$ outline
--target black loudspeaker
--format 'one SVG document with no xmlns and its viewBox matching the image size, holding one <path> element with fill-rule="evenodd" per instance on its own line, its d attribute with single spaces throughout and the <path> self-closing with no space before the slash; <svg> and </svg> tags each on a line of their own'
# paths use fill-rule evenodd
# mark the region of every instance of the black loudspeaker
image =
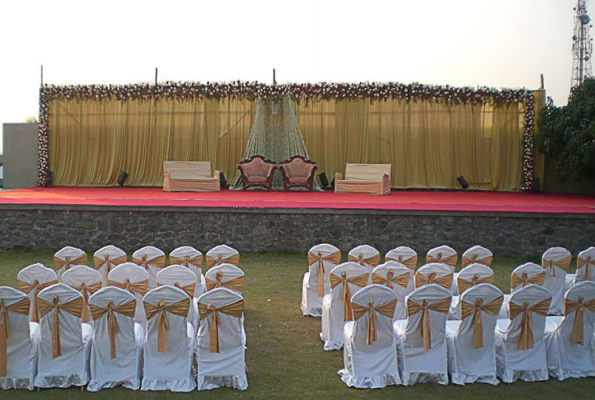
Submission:
<svg viewBox="0 0 595 400">
<path fill-rule="evenodd" d="M 538 178 L 534 178 L 532 182 L 531 188 L 532 192 L 537 193 L 541 192 L 540 191 L 540 179 Z"/>
<path fill-rule="evenodd" d="M 117 181 L 120 186 L 123 186 L 128 177 L 128 173 L 124 171 L 122 171 Z"/>
<path fill-rule="evenodd" d="M 52 185 L 53 181 L 53 175 L 52 171 L 48 171 L 46 175 L 45 182 L 45 187 L 48 187 Z"/>
<path fill-rule="evenodd" d="M 334 191 L 335 185 L 335 178 L 333 178 L 330 185 L 331 185 L 331 187 Z"/>
<path fill-rule="evenodd" d="M 323 189 L 327 189 L 329 186 L 329 182 L 325 172 L 319 174 L 319 178 L 322 185 Z"/>
<path fill-rule="evenodd" d="M 227 187 L 227 183 L 223 172 L 219 172 L 220 186 L 220 188 L 225 188 Z"/>
<path fill-rule="evenodd" d="M 464 191 L 465 189 L 465 191 L 469 188 L 469 184 L 463 176 L 459 176 L 457 179 L 457 180 L 461 186 Z"/>
</svg>

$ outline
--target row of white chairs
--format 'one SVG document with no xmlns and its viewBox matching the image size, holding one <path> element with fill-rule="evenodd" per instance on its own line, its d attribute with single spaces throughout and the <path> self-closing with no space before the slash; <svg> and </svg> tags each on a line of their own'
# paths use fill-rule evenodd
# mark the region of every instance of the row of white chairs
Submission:
<svg viewBox="0 0 595 400">
<path fill-rule="evenodd" d="M 595 376 L 595 282 L 585 281 L 572 286 L 565 295 L 565 316 L 546 317 L 552 297 L 547 288 L 532 283 L 516 291 L 510 296 L 510 316 L 506 319 L 497 319 L 503 298 L 502 292 L 492 284 L 482 283 L 470 288 L 463 293 L 458 308 L 460 320 L 446 321 L 452 301 L 450 290 L 434 283 L 421 286 L 405 298 L 407 318 L 394 321 L 393 316 L 398 301 L 396 293 L 384 285 L 374 284 L 360 288 L 354 284 L 348 307 L 338 303 L 322 313 L 328 312 L 329 316 L 343 322 L 341 332 L 344 345 L 344 368 L 339 371 L 342 380 L 349 386 L 361 388 L 379 388 L 389 385 L 411 385 L 424 382 L 447 384 L 449 380 L 458 385 L 480 382 L 496 385 L 501 381 L 508 383 L 518 380 L 531 381 L 544 381 L 550 376 L 559 379 Z M 353 283 L 345 280 L 338 289 L 342 292 Z M 329 340 L 329 333 L 323 325 L 322 340 Z"/>
<path fill-rule="evenodd" d="M 130 389 L 183 391 L 200 390 L 226 386 L 243 390 L 247 388 L 245 369 L 245 333 L 243 325 L 244 300 L 241 294 L 226 287 L 217 287 L 201 295 L 196 301 L 183 288 L 167 285 L 150 290 L 144 296 L 113 286 L 102 288 L 85 300 L 82 293 L 62 283 L 56 283 L 40 291 L 35 299 L 39 323 L 29 321 L 30 299 L 25 293 L 9 287 L 0 287 L 0 388 L 11 389 L 86 386 L 90 392 L 121 385 Z M 197 331 L 192 325 L 189 316 L 195 306 L 197 313 Z M 137 321 L 139 305 L 144 312 L 145 327 Z M 83 324 L 85 309 L 88 305 L 91 319 Z M 197 370 L 193 366 L 196 358 Z"/>
</svg>

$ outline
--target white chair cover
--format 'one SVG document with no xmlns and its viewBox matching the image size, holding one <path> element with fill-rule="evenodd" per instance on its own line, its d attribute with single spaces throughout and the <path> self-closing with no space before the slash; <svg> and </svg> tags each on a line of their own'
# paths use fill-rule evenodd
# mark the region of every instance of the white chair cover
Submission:
<svg viewBox="0 0 595 400">
<path fill-rule="evenodd" d="M 315 317 L 320 317 L 322 312 L 322 300 L 325 295 L 330 293 L 330 272 L 334 267 L 340 263 L 341 253 L 337 247 L 326 243 L 314 246 L 309 250 L 308 255 L 309 270 L 304 275 L 302 286 L 302 299 L 300 307 L 303 315 L 309 315 Z M 322 287 L 318 284 L 322 281 Z"/>
<path fill-rule="evenodd" d="M 248 386 L 245 363 L 245 345 L 246 341 L 243 320 L 224 311 L 225 307 L 231 306 L 238 314 L 243 308 L 243 299 L 241 295 L 224 287 L 208 291 L 199 298 L 199 306 L 205 311 L 205 315 L 200 319 L 196 351 L 198 370 L 197 376 L 198 390 L 214 389 L 220 387 L 230 387 L 242 390 L 246 390 Z M 218 352 L 214 352 L 215 344 L 210 342 L 214 339 L 212 336 L 213 312 L 208 312 L 209 305 L 218 309 L 217 316 L 218 321 L 217 328 L 217 336 Z"/>
<path fill-rule="evenodd" d="M 176 315 L 166 310 L 157 312 L 152 318 L 148 319 L 146 339 L 144 346 L 144 376 L 142 380 L 141 390 L 169 390 L 175 392 L 188 392 L 196 389 L 193 367 L 193 354 L 196 340 L 192 326 L 187 322 L 187 318 Z M 145 308 L 148 312 L 148 306 L 159 307 L 161 301 L 166 308 L 185 300 L 189 301 L 187 294 L 182 290 L 172 286 L 162 286 L 148 292 L 144 298 Z M 169 326 L 165 331 L 165 340 L 167 347 L 167 351 L 159 351 L 158 345 L 161 315 L 162 311 L 167 321 Z"/>
<path fill-rule="evenodd" d="M 570 378 L 595 377 L 595 342 L 593 333 L 595 322 L 595 283 L 590 281 L 585 281 L 575 284 L 565 295 L 566 307 L 566 315 L 562 317 L 546 317 L 545 340 L 549 375 L 560 380 Z M 582 313 L 582 325 L 580 320 Z"/>
<path fill-rule="evenodd" d="M 331 272 L 331 289 L 330 294 L 324 296 L 322 308 L 321 331 L 320 335 L 321 339 L 324 343 L 324 350 L 328 351 L 341 349 L 343 345 L 343 327 L 345 322 L 353 318 L 350 305 L 351 296 L 363 287 L 367 286 L 369 279 L 368 268 L 352 261 L 337 265 Z M 343 298 L 350 298 L 346 307 Z M 347 279 L 347 288 L 344 288 L 344 279 Z M 345 320 L 345 314 L 349 316 Z M 333 287 L 333 283 L 337 284 Z"/>
<path fill-rule="evenodd" d="M 148 272 L 143 268 L 131 262 L 127 262 L 122 264 L 111 270 L 108 276 L 108 284 L 111 286 L 117 286 L 130 292 L 130 293 L 135 295 L 136 301 L 135 322 L 139 323 L 146 333 L 146 316 L 143 303 L 144 296 L 147 292 L 149 277 Z"/>
<path fill-rule="evenodd" d="M 198 318 L 197 299 L 193 296 L 196 283 L 196 276 L 190 269 L 180 265 L 171 265 L 158 272 L 156 277 L 158 286 L 163 286 L 167 285 L 177 287 L 183 290 L 191 300 L 191 305 L 189 309 L 187 318 L 194 328 L 195 333 L 198 325 Z"/>
<path fill-rule="evenodd" d="M 416 288 L 429 284 L 436 284 L 449 290 L 451 289 L 453 277 L 452 267 L 443 263 L 430 263 L 419 268 L 415 274 L 415 284 Z"/>
<path fill-rule="evenodd" d="M 205 275 L 206 289 L 208 291 L 218 287 L 226 287 L 240 294 L 242 294 L 243 287 L 245 276 L 244 272 L 238 267 L 232 264 L 225 263 L 213 267 L 208 270 Z"/>
<path fill-rule="evenodd" d="M 170 264 L 174 265 L 178 264 L 188 268 L 196 275 L 196 284 L 194 297 L 198 298 L 206 291 L 204 284 L 204 277 L 202 273 L 202 268 L 203 256 L 201 252 L 190 246 L 183 246 L 175 249 L 169 254 Z"/>
<path fill-rule="evenodd" d="M 445 328 L 448 310 L 451 299 L 450 291 L 436 284 L 429 284 L 418 288 L 406 298 L 409 316 L 406 320 L 395 321 L 394 326 L 397 342 L 397 350 L 400 376 L 404 385 L 412 385 L 418 383 L 433 382 L 448 385 L 447 357 L 447 348 L 445 338 Z M 426 351 L 422 331 L 424 321 L 429 329 L 424 331 L 429 335 L 429 347 Z M 435 311 L 431 308 L 444 309 L 445 312 Z M 427 308 L 427 315 L 424 309 L 424 303 Z M 416 307 L 419 311 L 415 312 Z"/>
<path fill-rule="evenodd" d="M 142 365 L 142 351 L 145 338 L 143 328 L 134 322 L 134 314 L 136 299 L 134 295 L 125 290 L 115 287 L 105 287 L 90 297 L 89 302 L 93 315 L 95 316 L 90 365 L 91 379 L 87 389 L 93 392 L 122 385 L 126 388 L 136 390 L 140 388 Z M 110 328 L 115 331 L 114 338 L 113 359 L 110 332 Z M 114 319 L 116 328 L 112 327 L 113 322 L 110 322 L 110 312 Z"/>
<path fill-rule="evenodd" d="M 83 308 L 84 306 L 82 322 L 84 323 L 93 324 L 93 319 L 91 318 L 88 303 L 89 297 L 94 293 L 100 290 L 103 284 L 103 278 L 98 271 L 89 267 L 82 265 L 77 265 L 64 272 L 62 276 L 62 283 L 63 283 L 80 292 L 83 296 Z"/>
<path fill-rule="evenodd" d="M 52 308 L 44 317 L 41 308 L 42 300 L 53 305 L 55 297 L 59 306 L 63 306 L 73 301 L 80 300 L 80 309 L 82 314 L 82 295 L 76 290 L 62 283 L 59 283 L 41 291 L 38 297 L 38 302 L 40 310 L 40 339 L 37 350 L 38 360 L 38 371 L 33 385 L 40 388 L 58 387 L 63 388 L 74 386 L 85 386 L 89 380 L 89 363 L 91 344 L 92 329 L 90 325 L 81 323 L 81 317 L 61 309 Z M 54 323 L 54 315 L 58 311 L 59 335 L 61 354 L 54 358 L 53 335 L 57 327 Z"/>
<path fill-rule="evenodd" d="M 59 282 L 58 280 L 56 272 L 40 263 L 36 263 L 28 266 L 21 270 L 17 275 L 17 280 L 20 290 L 27 294 L 30 301 L 30 305 L 29 320 L 38 323 L 39 321 L 36 298 L 40 291 L 47 287 L 51 286 Z"/>
<path fill-rule="evenodd" d="M 542 286 L 545 279 L 546 270 L 545 272 L 542 267 L 532 262 L 529 262 L 515 268 L 511 274 L 511 294 L 518 290 L 532 284 L 534 284 Z M 504 299 L 501 311 L 499 315 L 499 319 L 508 319 L 508 306 L 510 299 L 510 294 L 504 294 Z"/>
<path fill-rule="evenodd" d="M 576 273 L 572 277 L 572 283 L 576 283 L 584 281 L 595 281 L 595 247 L 590 247 L 585 250 L 580 252 L 577 259 L 577 268 Z"/>
<path fill-rule="evenodd" d="M 446 245 L 442 245 L 431 249 L 427 252 L 426 259 L 426 264 L 435 263 L 442 263 L 446 264 L 450 266 L 453 273 L 455 270 L 458 258 L 458 253 L 451 247 Z"/>
<path fill-rule="evenodd" d="M 132 262 L 146 269 L 149 276 L 148 290 L 151 290 L 157 287 L 156 278 L 156 274 L 165 267 L 165 253 L 161 250 L 153 246 L 147 246 L 135 251 L 132 255 Z"/>
<path fill-rule="evenodd" d="M 462 268 L 466 268 L 468 265 L 476 263 L 484 265 L 490 267 L 493 259 L 493 255 L 491 251 L 481 246 L 477 245 L 470 248 L 463 253 L 462 258 Z"/>
<path fill-rule="evenodd" d="M 510 298 L 510 303 L 522 308 L 526 305 L 532 309 L 543 308 L 543 315 L 533 311 L 521 312 L 510 320 L 500 319 L 498 320 L 495 332 L 497 375 L 504 383 L 511 383 L 519 379 L 526 381 L 542 381 L 548 379 L 548 374 L 544 338 L 545 318 L 551 299 L 551 295 L 548 290 L 541 286 L 532 284 L 514 292 Z M 523 343 L 530 343 L 524 347 Z"/>
<path fill-rule="evenodd" d="M 209 250 L 206 254 L 206 260 L 207 270 L 214 266 L 219 265 L 225 263 L 231 264 L 239 266 L 239 262 L 240 256 L 239 252 L 235 249 L 229 246 L 225 245 L 218 245 Z"/>
<path fill-rule="evenodd" d="M 546 272 L 545 279 L 543 286 L 549 290 L 552 295 L 552 301 L 550 307 L 549 315 L 563 315 L 564 295 L 566 291 L 566 274 L 569 268 L 572 258 L 571 253 L 566 249 L 562 247 L 552 247 L 545 252 L 542 256 L 542 266 Z"/>
<path fill-rule="evenodd" d="M 0 346 L 6 345 L 6 353 L 0 348 L 0 389 L 27 389 L 32 390 L 37 367 L 37 356 L 35 351 L 39 341 L 39 324 L 29 322 L 28 311 L 30 302 L 26 294 L 10 287 L 0 286 Z M 8 333 L 8 337 L 4 337 L 3 330 Z"/>
<path fill-rule="evenodd" d="M 397 302 L 397 293 L 385 286 L 374 284 L 362 289 L 352 296 L 355 321 L 348 321 L 344 327 L 344 368 L 338 372 L 344 383 L 351 387 L 362 388 L 382 388 L 388 385 L 396 385 L 401 384 L 398 368 L 396 346 L 392 321 L 393 309 Z"/>
<path fill-rule="evenodd" d="M 446 327 L 446 337 L 448 349 L 448 367 L 451 381 L 456 384 L 463 385 L 467 383 L 480 382 L 495 385 L 499 383 L 496 376 L 496 363 L 494 333 L 498 314 L 503 297 L 501 291 L 490 283 L 482 283 L 468 289 L 462 294 L 461 299 L 465 304 L 465 317 L 458 321 L 448 321 Z M 463 302 L 458 307 L 459 319 L 461 316 Z"/>
<path fill-rule="evenodd" d="M 93 258 L 95 268 L 101 275 L 103 279 L 103 286 L 107 286 L 107 278 L 110 271 L 117 266 L 127 261 L 127 255 L 125 251 L 113 245 L 107 245 L 98 250 L 94 253 Z"/>
<path fill-rule="evenodd" d="M 376 266 L 380 264 L 381 256 L 377 249 L 371 246 L 367 245 L 361 245 L 352 249 L 348 254 L 348 261 L 355 262 L 363 266 L 367 267 L 370 278 L 368 284 L 372 283 L 371 282 L 371 275 L 372 271 Z"/>
<path fill-rule="evenodd" d="M 405 301 L 405 297 L 413 291 L 414 287 L 414 270 L 413 270 L 402 264 L 395 261 L 388 261 L 383 264 L 378 265 L 372 272 L 372 283 L 386 286 L 395 292 L 397 296 L 397 304 L 395 308 L 395 312 L 393 316 L 393 320 L 406 319 L 407 315 Z"/>
<path fill-rule="evenodd" d="M 54 254 L 54 259 L 55 267 L 58 279 L 61 283 L 61 278 L 63 273 L 70 268 L 75 265 L 87 265 L 87 256 L 85 252 L 81 249 L 69 246 L 66 246 Z"/>
<path fill-rule="evenodd" d="M 391 261 L 395 261 L 407 266 L 414 271 L 417 267 L 418 255 L 412 248 L 405 246 L 399 246 L 394 249 L 390 250 L 385 256 L 385 262 Z"/>
</svg>

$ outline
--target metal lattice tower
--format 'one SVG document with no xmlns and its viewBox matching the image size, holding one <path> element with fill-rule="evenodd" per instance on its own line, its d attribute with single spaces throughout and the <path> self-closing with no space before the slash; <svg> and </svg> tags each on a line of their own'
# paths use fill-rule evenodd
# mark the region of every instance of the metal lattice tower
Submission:
<svg viewBox="0 0 595 400">
<path fill-rule="evenodd" d="M 591 20 L 588 14 L 586 4 L 588 0 L 578 0 L 578 4 L 574 9 L 576 13 L 575 18 L 575 26 L 573 38 L 573 69 L 571 87 L 581 85 L 584 79 L 592 76 L 591 62 L 592 46 L 592 39 L 589 32 L 592 25 L 590 24 Z"/>
</svg>

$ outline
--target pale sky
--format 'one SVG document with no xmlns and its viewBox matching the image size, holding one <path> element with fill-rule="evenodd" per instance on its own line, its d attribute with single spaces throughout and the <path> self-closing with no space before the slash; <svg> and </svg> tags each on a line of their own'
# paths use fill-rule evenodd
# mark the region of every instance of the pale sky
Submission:
<svg viewBox="0 0 595 400">
<path fill-rule="evenodd" d="M 44 65 L 44 82 L 56 84 L 121 84 L 154 81 L 155 66 L 159 68 L 159 81 L 226 81 L 235 80 L 272 82 L 272 69 L 277 68 L 277 82 L 353 82 L 368 81 L 435 84 L 459 86 L 538 89 L 540 84 L 540 74 L 544 74 L 547 93 L 559 105 L 565 104 L 570 90 L 575 0 L 369 0 L 311 1 L 257 0 L 181 1 L 84 0 L 68 1 L 0 0 L 0 123 L 19 122 L 38 114 L 38 91 L 40 83 L 40 65 Z M 595 19 L 595 4 L 590 0 L 589 11 Z"/>
</svg>

